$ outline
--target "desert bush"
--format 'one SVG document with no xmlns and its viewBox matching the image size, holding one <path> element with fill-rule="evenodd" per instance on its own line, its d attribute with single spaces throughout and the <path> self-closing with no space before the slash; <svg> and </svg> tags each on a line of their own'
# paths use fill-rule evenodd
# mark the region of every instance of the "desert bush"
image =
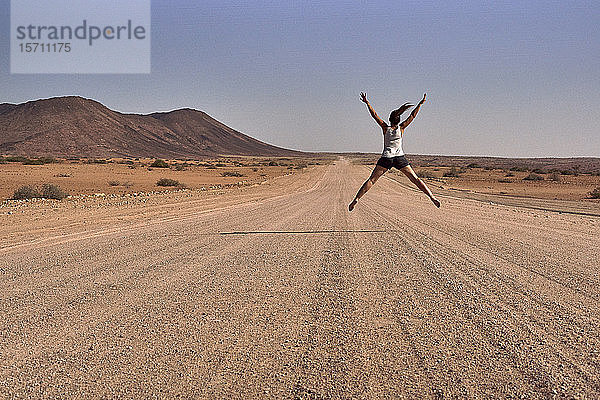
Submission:
<svg viewBox="0 0 600 400">
<path fill-rule="evenodd" d="M 226 177 L 240 177 L 245 176 L 239 172 L 235 171 L 226 171 L 221 173 L 221 176 Z"/>
<path fill-rule="evenodd" d="M 556 182 L 560 182 L 561 180 L 561 176 L 558 172 L 554 172 L 549 176 L 549 180 Z"/>
<path fill-rule="evenodd" d="M 540 181 L 544 180 L 544 177 L 542 175 L 535 173 L 530 173 L 530 174 L 523 178 L 523 180 L 536 181 Z"/>
<path fill-rule="evenodd" d="M 476 163 L 472 163 L 468 164 L 466 168 L 480 168 L 480 165 Z"/>
<path fill-rule="evenodd" d="M 510 167 L 510 171 L 521 172 L 526 172 L 529 170 L 525 167 L 520 166 Z"/>
<path fill-rule="evenodd" d="M 505 177 L 513 177 L 516 175 L 514 174 L 515 173 L 509 172 L 505 174 Z"/>
<path fill-rule="evenodd" d="M 181 171 L 185 170 L 188 165 L 187 163 L 179 163 L 175 165 L 175 170 L 180 171 Z"/>
<path fill-rule="evenodd" d="M 590 198 L 595 199 L 600 199 L 600 187 L 596 187 L 595 189 L 590 192 L 589 193 Z"/>
<path fill-rule="evenodd" d="M 157 186 L 168 187 L 184 187 L 185 185 L 176 180 L 167 178 L 160 178 L 156 183 Z"/>
<path fill-rule="evenodd" d="M 503 183 L 512 183 L 513 181 L 509 179 L 503 178 L 502 178 L 498 180 L 498 182 Z"/>
<path fill-rule="evenodd" d="M 302 169 L 307 168 L 307 164 L 300 164 L 296 166 L 295 169 Z"/>
<path fill-rule="evenodd" d="M 543 170 L 539 168 L 532 169 L 532 173 L 540 174 L 544 174 L 547 173 Z"/>
<path fill-rule="evenodd" d="M 427 170 L 421 169 L 423 170 L 417 170 L 416 172 L 417 176 L 421 178 L 432 179 L 437 178 L 433 173 Z"/>
<path fill-rule="evenodd" d="M 40 198 L 41 196 L 40 192 L 35 188 L 31 186 L 21 186 L 21 187 L 14 191 L 12 199 L 19 200 L 29 199 L 36 198 Z"/>
<path fill-rule="evenodd" d="M 279 164 L 275 161 L 269 161 L 268 166 L 278 166 Z"/>
<path fill-rule="evenodd" d="M 445 177 L 459 177 L 459 170 L 455 167 L 453 166 L 450 170 L 445 172 L 443 175 Z"/>
<path fill-rule="evenodd" d="M 12 198 L 18 200 L 38 198 L 54 199 L 61 200 L 67 197 L 68 194 L 62 190 L 59 186 L 52 184 L 43 184 L 40 190 L 34 187 L 30 186 L 23 186 L 17 189 L 13 194 Z"/>
<path fill-rule="evenodd" d="M 42 160 L 38 159 L 29 159 L 25 161 L 24 160 L 23 165 L 43 165 L 44 163 Z"/>
<path fill-rule="evenodd" d="M 260 169 L 255 167 L 251 169 L 254 171 L 252 172 L 256 172 Z"/>
<path fill-rule="evenodd" d="M 85 161 L 87 162 L 85 163 L 90 164 L 108 164 L 109 162 L 108 160 L 104 159 L 90 159 Z"/>
<path fill-rule="evenodd" d="M 29 161 L 29 159 L 25 157 L 21 156 L 7 156 L 5 159 L 6 162 L 25 162 Z"/>
<path fill-rule="evenodd" d="M 216 163 L 215 166 L 218 167 L 227 167 L 227 164 L 221 163 Z"/>
<path fill-rule="evenodd" d="M 44 184 L 41 191 L 42 197 L 49 199 L 54 199 L 61 200 L 67 197 L 68 195 L 67 193 L 62 190 L 59 186 L 52 184 Z"/>
<path fill-rule="evenodd" d="M 148 167 L 163 168 L 169 168 L 169 164 L 163 160 L 161 159 L 157 159 Z"/>
<path fill-rule="evenodd" d="M 5 158 L 4 157 L 0 157 L 0 164 L 5 164 L 6 162 Z"/>
</svg>

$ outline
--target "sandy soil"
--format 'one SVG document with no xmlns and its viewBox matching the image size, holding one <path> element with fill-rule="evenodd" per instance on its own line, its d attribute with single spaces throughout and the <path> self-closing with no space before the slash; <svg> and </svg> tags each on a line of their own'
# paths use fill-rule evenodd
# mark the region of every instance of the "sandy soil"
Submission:
<svg viewBox="0 0 600 400">
<path fill-rule="evenodd" d="M 600 176 L 590 175 L 565 175 L 539 174 L 545 179 L 541 181 L 533 181 L 524 179 L 532 173 L 497 169 L 493 170 L 487 170 L 479 168 L 473 169 L 466 169 L 456 177 L 443 178 L 443 174 L 451 169 L 447 167 L 422 167 L 415 170 L 420 171 L 426 171 L 437 179 L 430 179 L 433 183 L 448 189 L 465 190 L 481 193 L 489 194 L 560 200 L 579 200 L 588 201 L 589 193 L 595 188 L 600 186 Z"/>
<path fill-rule="evenodd" d="M 248 184 L 256 183 L 300 169 L 310 163 L 328 163 L 328 160 L 292 158 L 259 158 L 241 157 L 225 159 L 210 159 L 199 161 L 183 161 L 169 160 L 170 168 L 149 168 L 154 160 L 150 159 L 135 160 L 113 159 L 108 164 L 88 163 L 83 160 L 60 160 L 60 162 L 41 165 L 24 165 L 20 163 L 12 163 L 0 164 L 0 201 L 11 198 L 15 190 L 23 185 L 38 186 L 47 183 L 57 185 L 69 194 L 75 195 L 103 193 L 108 194 L 118 194 L 169 190 L 169 188 L 157 186 L 156 183 L 161 177 L 176 180 L 190 189 L 208 188 L 215 185 Z M 269 161 L 274 161 L 280 165 L 270 166 Z M 184 170 L 175 170 L 176 165 L 182 166 Z M 239 176 L 222 176 L 228 174 L 239 174 Z"/>
<path fill-rule="evenodd" d="M 384 176 L 350 214 L 345 207 L 368 174 L 368 168 L 342 161 L 330 166 L 315 166 L 253 186 L 206 192 L 181 192 L 131 198 L 88 198 L 73 202 L 35 202 L 0 208 L 0 398 L 285 398 L 308 399 L 341 398 L 600 398 L 600 234 L 600 218 L 524 208 L 444 195 L 439 211 L 421 194 L 406 187 L 393 176 Z"/>
</svg>

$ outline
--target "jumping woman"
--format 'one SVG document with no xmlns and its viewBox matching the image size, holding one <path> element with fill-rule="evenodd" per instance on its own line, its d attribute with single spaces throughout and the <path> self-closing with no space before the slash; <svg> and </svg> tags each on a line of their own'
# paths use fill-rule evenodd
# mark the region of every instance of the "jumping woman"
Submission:
<svg viewBox="0 0 600 400">
<path fill-rule="evenodd" d="M 421 106 L 426 100 L 426 93 L 419 103 L 413 110 L 407 119 L 400 123 L 400 117 L 406 110 L 414 105 L 406 103 L 399 108 L 391 112 L 389 119 L 390 125 L 387 125 L 377 114 L 372 107 L 367 99 L 366 94 L 361 92 L 361 100 L 366 104 L 371 115 L 380 126 L 382 128 L 384 140 L 384 150 L 369 178 L 365 182 L 359 190 L 354 199 L 349 205 L 349 211 L 353 210 L 358 201 L 376 182 L 385 172 L 394 167 L 403 172 L 408 178 L 413 183 L 430 198 L 433 203 L 439 208 L 440 206 L 440 201 L 436 199 L 424 182 L 415 174 L 408 161 L 405 157 L 402 148 L 402 137 L 405 129 L 415 118 Z"/>
</svg>

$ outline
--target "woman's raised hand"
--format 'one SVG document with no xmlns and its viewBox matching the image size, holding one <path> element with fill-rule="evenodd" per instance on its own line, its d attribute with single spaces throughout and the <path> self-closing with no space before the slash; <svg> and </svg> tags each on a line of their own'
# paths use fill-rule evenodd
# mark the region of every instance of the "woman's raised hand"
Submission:
<svg viewBox="0 0 600 400">
<path fill-rule="evenodd" d="M 367 96 L 366 98 L 366 93 L 362 92 L 361 91 L 360 98 L 361 96 L 361 101 L 365 103 L 368 103 Z"/>
<path fill-rule="evenodd" d="M 426 99 L 426 92 L 423 96 L 422 100 L 420 102 L 421 104 L 425 103 Z"/>
</svg>

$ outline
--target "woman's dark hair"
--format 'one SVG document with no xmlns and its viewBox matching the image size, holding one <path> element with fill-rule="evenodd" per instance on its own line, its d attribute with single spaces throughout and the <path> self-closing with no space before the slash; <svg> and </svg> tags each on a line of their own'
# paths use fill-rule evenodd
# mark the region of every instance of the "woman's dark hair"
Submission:
<svg viewBox="0 0 600 400">
<path fill-rule="evenodd" d="M 390 124 L 392 125 L 396 125 L 400 123 L 400 118 L 403 113 L 407 110 L 414 105 L 409 103 L 406 103 L 397 109 L 392 111 L 389 117 Z"/>
</svg>

